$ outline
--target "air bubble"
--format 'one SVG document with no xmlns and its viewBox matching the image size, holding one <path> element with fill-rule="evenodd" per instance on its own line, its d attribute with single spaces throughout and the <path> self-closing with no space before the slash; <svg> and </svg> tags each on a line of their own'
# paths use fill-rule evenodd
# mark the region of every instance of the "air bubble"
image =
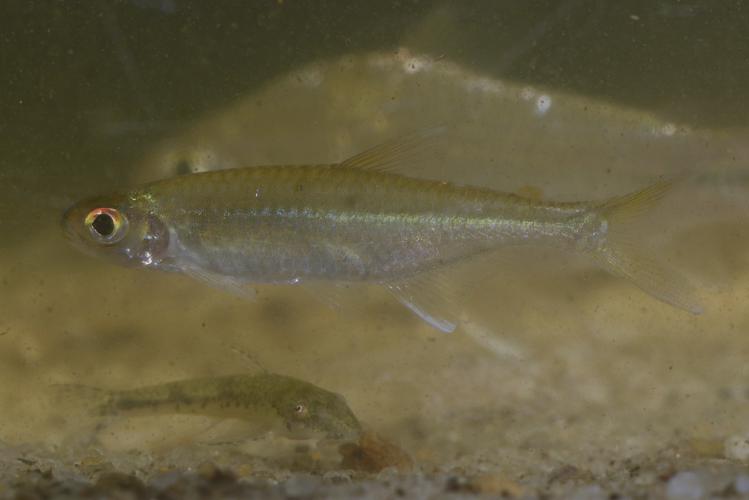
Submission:
<svg viewBox="0 0 749 500">
<path fill-rule="evenodd" d="M 412 57 L 405 60 L 403 67 L 406 73 L 413 74 L 420 72 L 428 68 L 430 64 L 428 60 L 424 58 L 418 57 Z"/>
<path fill-rule="evenodd" d="M 661 131 L 662 135 L 669 136 L 669 137 L 674 135 L 677 131 L 677 129 L 676 125 L 672 123 L 669 123 L 664 125 L 661 129 Z"/>
<path fill-rule="evenodd" d="M 537 114 L 542 115 L 546 114 L 551 107 L 552 103 L 552 98 L 548 95 L 544 94 L 539 96 L 536 100 L 536 110 Z"/>
</svg>

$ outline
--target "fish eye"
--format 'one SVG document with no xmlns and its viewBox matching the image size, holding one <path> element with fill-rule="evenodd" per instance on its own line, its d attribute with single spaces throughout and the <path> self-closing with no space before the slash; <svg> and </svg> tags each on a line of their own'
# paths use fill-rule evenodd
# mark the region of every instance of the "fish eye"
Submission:
<svg viewBox="0 0 749 500">
<path fill-rule="evenodd" d="M 295 407 L 294 408 L 294 414 L 298 417 L 306 417 L 308 414 L 308 408 L 305 404 L 301 403 L 297 403 Z"/>
<path fill-rule="evenodd" d="M 96 215 L 91 225 L 94 230 L 102 237 L 110 237 L 114 231 L 115 226 L 114 221 L 110 215 L 102 213 L 97 215 Z"/>
<path fill-rule="evenodd" d="M 112 244 L 121 240 L 126 231 L 127 222 L 123 215 L 116 209 L 108 208 L 98 208 L 89 212 L 85 219 L 85 224 L 89 229 L 92 238 L 98 242 L 105 244 Z"/>
</svg>

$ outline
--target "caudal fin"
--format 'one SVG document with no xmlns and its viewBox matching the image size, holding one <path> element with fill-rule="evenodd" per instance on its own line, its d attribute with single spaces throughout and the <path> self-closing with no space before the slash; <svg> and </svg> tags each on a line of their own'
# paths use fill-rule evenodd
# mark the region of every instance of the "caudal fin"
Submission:
<svg viewBox="0 0 749 500">
<path fill-rule="evenodd" d="M 644 254 L 640 251 L 642 237 L 637 231 L 639 219 L 673 187 L 673 182 L 662 181 L 636 192 L 609 200 L 597 208 L 607 224 L 606 240 L 597 250 L 596 257 L 604 268 L 613 274 L 626 278 L 649 294 L 665 302 L 694 314 L 699 314 L 703 311 L 696 297 L 696 291 L 689 281 L 674 270 Z"/>
</svg>

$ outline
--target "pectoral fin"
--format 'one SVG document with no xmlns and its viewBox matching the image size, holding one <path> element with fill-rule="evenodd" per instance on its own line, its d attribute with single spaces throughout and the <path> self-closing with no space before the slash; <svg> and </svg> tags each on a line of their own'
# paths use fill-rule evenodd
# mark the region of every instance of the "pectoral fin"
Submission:
<svg viewBox="0 0 749 500">
<path fill-rule="evenodd" d="M 423 273 L 408 279 L 395 282 L 382 283 L 399 301 L 422 319 L 438 330 L 447 333 L 453 332 L 458 324 L 458 316 L 455 302 L 449 289 L 440 277 L 433 273 Z"/>
<path fill-rule="evenodd" d="M 205 283 L 215 288 L 222 289 L 242 298 L 252 300 L 256 300 L 256 291 L 249 283 L 230 276 L 221 275 L 198 268 L 190 267 L 181 270 L 187 275 L 197 280 Z"/>
</svg>

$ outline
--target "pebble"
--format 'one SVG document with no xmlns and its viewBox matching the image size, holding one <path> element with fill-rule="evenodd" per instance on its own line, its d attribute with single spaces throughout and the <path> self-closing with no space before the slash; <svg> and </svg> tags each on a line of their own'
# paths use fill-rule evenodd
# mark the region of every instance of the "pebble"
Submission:
<svg viewBox="0 0 749 500">
<path fill-rule="evenodd" d="M 235 478 L 233 473 L 227 470 L 223 470 L 216 465 L 210 462 L 204 462 L 197 467 L 196 472 L 198 476 L 207 481 L 215 482 L 215 483 L 227 481 L 233 481 Z"/>
<path fill-rule="evenodd" d="M 524 491 L 523 487 L 519 484 L 503 476 L 494 474 L 486 474 L 473 478 L 471 482 L 477 493 L 482 494 L 496 495 L 504 497 L 508 496 L 513 497 L 519 497 L 523 495 Z"/>
<path fill-rule="evenodd" d="M 167 470 L 169 471 L 162 472 L 152 477 L 149 482 L 149 486 L 157 490 L 164 490 L 174 485 L 179 481 L 183 479 L 183 475 L 180 471 L 176 470 Z"/>
<path fill-rule="evenodd" d="M 749 494 L 749 475 L 745 474 L 740 474 L 742 475 L 737 476 L 734 482 L 734 488 L 739 495 L 745 495 Z"/>
<path fill-rule="evenodd" d="M 133 475 L 119 472 L 107 472 L 99 477 L 95 484 L 96 488 L 103 492 L 128 491 L 137 497 L 146 495 L 147 488 L 143 482 Z"/>
<path fill-rule="evenodd" d="M 609 497 L 603 489 L 597 484 L 587 485 L 577 489 L 569 497 L 570 499 L 579 500 L 605 500 Z"/>
<path fill-rule="evenodd" d="M 731 435 L 724 442 L 724 456 L 729 459 L 743 461 L 749 460 L 749 436 L 745 435 Z"/>
<path fill-rule="evenodd" d="M 288 478 L 283 487 L 286 495 L 291 498 L 308 497 L 314 494 L 318 490 L 321 485 L 321 479 L 310 474 L 300 473 L 301 474 L 296 474 Z"/>
<path fill-rule="evenodd" d="M 352 480 L 350 474 L 344 471 L 327 471 L 323 476 L 323 480 L 330 483 L 336 484 L 351 483 Z"/>
<path fill-rule="evenodd" d="M 676 473 L 669 481 L 666 488 L 666 497 L 672 499 L 698 499 L 705 497 L 705 487 L 700 476 L 694 472 L 688 471 Z"/>
<path fill-rule="evenodd" d="M 338 448 L 342 458 L 341 463 L 342 467 L 354 470 L 369 472 L 377 472 L 392 467 L 401 472 L 410 472 L 413 468 L 413 462 L 409 455 L 395 444 L 371 432 L 364 432 L 357 443 L 344 443 Z"/>
</svg>

